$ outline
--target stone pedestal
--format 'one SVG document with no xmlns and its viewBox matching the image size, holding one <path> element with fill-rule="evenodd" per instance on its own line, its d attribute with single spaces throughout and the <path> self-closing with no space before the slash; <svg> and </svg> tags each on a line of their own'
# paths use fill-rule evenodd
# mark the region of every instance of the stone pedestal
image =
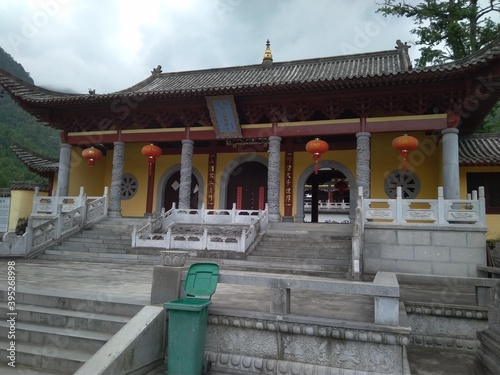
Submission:
<svg viewBox="0 0 500 375">
<path fill-rule="evenodd" d="M 164 266 L 153 266 L 153 278 L 152 282 L 150 304 L 160 304 L 180 298 L 180 289 L 182 272 L 188 253 L 180 251 L 164 251 L 162 255 Z"/>
</svg>

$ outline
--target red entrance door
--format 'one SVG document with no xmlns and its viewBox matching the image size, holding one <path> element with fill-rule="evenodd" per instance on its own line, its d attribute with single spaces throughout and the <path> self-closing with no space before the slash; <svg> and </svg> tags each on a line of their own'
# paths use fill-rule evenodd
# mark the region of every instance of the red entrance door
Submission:
<svg viewBox="0 0 500 375">
<path fill-rule="evenodd" d="M 237 167 L 231 174 L 228 185 L 227 192 L 226 208 L 232 208 L 233 203 L 236 203 L 237 209 L 246 210 L 255 210 L 264 209 L 267 198 L 267 167 L 259 162 L 246 162 Z"/>
</svg>

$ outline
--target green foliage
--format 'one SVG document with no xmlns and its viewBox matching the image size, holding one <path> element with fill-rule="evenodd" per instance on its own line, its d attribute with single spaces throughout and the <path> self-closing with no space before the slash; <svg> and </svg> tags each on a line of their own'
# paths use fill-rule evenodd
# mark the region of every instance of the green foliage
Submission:
<svg viewBox="0 0 500 375">
<path fill-rule="evenodd" d="M 28 223 L 28 219 L 26 218 L 19 218 L 15 229 L 15 233 L 18 235 L 23 235 L 26 231 L 26 230 Z"/>
<path fill-rule="evenodd" d="M 0 87 L 0 188 L 8 188 L 12 182 L 16 181 L 27 182 L 37 184 L 47 184 L 47 180 L 33 173 L 13 154 L 9 148 L 12 140 L 42 155 L 58 158 L 60 139 L 59 131 L 48 127 L 38 122 L 30 115 L 26 112 L 5 92 Z M 12 74 L 30 83 L 34 83 L 28 72 L 0 47 L 0 67 Z"/>
<path fill-rule="evenodd" d="M 487 115 L 485 119 L 481 125 L 476 131 L 478 133 L 500 133 L 500 102 L 497 103 L 491 112 Z"/>
<path fill-rule="evenodd" d="M 500 34 L 500 24 L 494 21 L 491 17 L 498 19 L 500 12 L 500 0 L 424 0 L 415 5 L 405 1 L 393 0 L 384 0 L 377 11 L 385 16 L 407 17 L 413 20 L 416 26 L 411 32 L 417 36 L 416 45 L 420 45 L 421 57 L 416 60 L 417 66 L 425 66 L 429 64 L 437 64 L 460 59 L 478 50 Z"/>
</svg>

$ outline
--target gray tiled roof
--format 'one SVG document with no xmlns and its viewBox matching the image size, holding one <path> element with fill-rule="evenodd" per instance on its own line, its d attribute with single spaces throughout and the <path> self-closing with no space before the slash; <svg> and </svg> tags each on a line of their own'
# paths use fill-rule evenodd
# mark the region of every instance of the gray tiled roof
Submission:
<svg viewBox="0 0 500 375">
<path fill-rule="evenodd" d="M 45 157 L 15 142 L 12 142 L 10 148 L 13 153 L 29 168 L 36 173 L 44 176 L 58 171 L 58 159 Z"/>
<path fill-rule="evenodd" d="M 174 97 L 284 92 L 297 92 L 351 88 L 377 87 L 391 82 L 399 84 L 409 84 L 415 82 L 435 82 L 445 77 L 494 59 L 500 59 L 500 36 L 477 53 L 451 63 L 411 70 L 407 49 L 398 40 L 398 47 L 392 50 L 378 52 L 283 62 L 274 62 L 270 68 L 264 68 L 262 64 L 170 73 L 154 73 L 146 79 L 129 88 L 114 93 L 104 94 L 67 94 L 50 91 L 23 82 L 0 69 L 0 85 L 15 96 L 29 102 L 42 104 L 84 102 L 91 103 L 126 96 Z"/>
<path fill-rule="evenodd" d="M 488 134 L 474 134 L 460 138 L 459 143 L 459 161 L 461 166 L 500 166 L 500 134 Z"/>
</svg>

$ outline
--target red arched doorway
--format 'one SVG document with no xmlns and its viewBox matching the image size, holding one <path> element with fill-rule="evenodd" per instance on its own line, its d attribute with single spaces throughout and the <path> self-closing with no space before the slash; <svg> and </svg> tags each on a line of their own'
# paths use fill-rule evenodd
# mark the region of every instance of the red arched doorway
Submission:
<svg viewBox="0 0 500 375">
<path fill-rule="evenodd" d="M 175 202 L 178 209 L 179 194 L 180 182 L 180 171 L 177 171 L 170 176 L 165 185 L 164 196 L 164 202 L 163 207 L 168 211 L 172 206 L 173 202 Z M 193 174 L 191 177 L 191 189 L 190 208 L 194 209 L 198 209 L 198 197 L 199 187 L 197 178 Z"/>
<path fill-rule="evenodd" d="M 233 203 L 236 203 L 237 209 L 246 210 L 255 210 L 264 209 L 267 201 L 267 167 L 261 163 L 253 161 L 240 164 L 231 174 L 228 182 L 227 193 L 226 208 L 232 208 Z"/>
</svg>

